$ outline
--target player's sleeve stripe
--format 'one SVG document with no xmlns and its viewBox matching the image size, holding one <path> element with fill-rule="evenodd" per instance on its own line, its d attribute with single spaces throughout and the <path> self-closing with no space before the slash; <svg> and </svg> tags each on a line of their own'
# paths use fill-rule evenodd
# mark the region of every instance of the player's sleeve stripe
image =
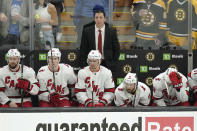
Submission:
<svg viewBox="0 0 197 131">
<path fill-rule="evenodd" d="M 82 92 L 86 92 L 86 89 L 78 89 L 76 87 L 74 92 L 77 93 Z"/>
<path fill-rule="evenodd" d="M 48 90 L 44 91 L 39 91 L 38 95 L 42 94 L 49 91 L 46 91 Z"/>
<path fill-rule="evenodd" d="M 5 87 L 0 87 L 0 91 L 3 92 L 5 92 Z"/>
<path fill-rule="evenodd" d="M 115 89 L 113 88 L 109 88 L 111 89 L 104 89 L 104 92 L 110 92 L 114 93 L 115 91 Z"/>
</svg>

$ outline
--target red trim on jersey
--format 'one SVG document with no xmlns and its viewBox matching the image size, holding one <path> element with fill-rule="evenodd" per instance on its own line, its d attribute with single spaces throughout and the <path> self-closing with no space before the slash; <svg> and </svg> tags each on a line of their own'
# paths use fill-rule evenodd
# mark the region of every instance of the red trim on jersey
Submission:
<svg viewBox="0 0 197 131">
<path fill-rule="evenodd" d="M 74 92 L 77 93 L 82 92 L 86 92 L 86 89 L 79 89 L 75 88 Z"/>
<path fill-rule="evenodd" d="M 111 89 L 104 89 L 104 92 L 110 92 L 114 93 L 115 91 L 115 89 L 113 88 L 109 88 Z"/>
<path fill-rule="evenodd" d="M 89 65 L 89 69 L 91 72 L 95 72 L 93 71 L 92 71 L 90 67 Z M 100 65 L 99 68 L 96 72 L 99 72 L 100 70 Z"/>
<path fill-rule="evenodd" d="M 89 98 L 84 102 L 85 104 L 85 105 L 91 101 L 93 100 Z"/>
<path fill-rule="evenodd" d="M 37 83 L 33 83 L 36 84 L 39 88 L 40 86 L 39 82 L 35 82 Z"/>
<path fill-rule="evenodd" d="M 32 84 L 30 88 L 28 91 L 28 93 L 30 93 L 34 86 Z"/>
<path fill-rule="evenodd" d="M 20 69 L 21 68 L 19 64 L 19 66 L 17 70 L 15 71 L 9 67 L 9 64 L 8 66 L 9 70 L 12 72 L 18 72 Z"/>
<path fill-rule="evenodd" d="M 100 98 L 100 100 L 105 102 L 106 103 L 103 103 L 107 105 L 108 103 L 108 101 L 106 99 L 102 98 Z"/>
<path fill-rule="evenodd" d="M 124 106 L 128 104 L 129 99 L 124 100 L 124 103 L 121 105 L 119 106 Z"/>
<path fill-rule="evenodd" d="M 119 91 L 123 91 L 123 89 L 122 88 L 118 88 Z"/>
<path fill-rule="evenodd" d="M 0 90 L 1 92 L 5 92 L 5 87 L 1 87 Z"/>
<path fill-rule="evenodd" d="M 60 66 L 58 64 L 58 71 L 57 72 L 61 71 L 60 70 Z M 48 65 L 48 67 L 49 71 L 53 72 L 49 67 Z"/>
<path fill-rule="evenodd" d="M 193 88 L 191 89 L 196 90 L 197 88 L 197 86 L 193 86 Z"/>
<path fill-rule="evenodd" d="M 179 106 L 190 106 L 190 104 L 187 100 L 186 102 L 181 102 Z"/>
<path fill-rule="evenodd" d="M 128 103 L 122 103 L 124 104 L 120 105 L 120 106 L 124 106 Z"/>
<path fill-rule="evenodd" d="M 41 93 L 49 92 L 47 90 L 45 91 L 39 91 L 38 95 L 43 94 Z"/>
<path fill-rule="evenodd" d="M 191 77 L 191 73 L 192 72 L 188 73 L 188 77 L 192 78 Z"/>
<path fill-rule="evenodd" d="M 163 98 L 164 97 L 158 98 L 154 98 L 156 97 L 152 96 L 152 100 L 159 100 Z"/>
</svg>

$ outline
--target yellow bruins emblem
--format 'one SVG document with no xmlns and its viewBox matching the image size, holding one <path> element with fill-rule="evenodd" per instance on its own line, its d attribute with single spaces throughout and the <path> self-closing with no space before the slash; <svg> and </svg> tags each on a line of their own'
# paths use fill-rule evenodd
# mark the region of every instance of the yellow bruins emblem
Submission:
<svg viewBox="0 0 197 131">
<path fill-rule="evenodd" d="M 143 16 L 141 18 L 142 23 L 146 26 L 152 26 L 155 22 L 156 18 L 153 12 L 149 10 L 145 10 L 144 12 L 145 12 Z"/>
<path fill-rule="evenodd" d="M 148 86 L 152 86 L 153 84 L 153 77 L 147 77 L 145 81 Z"/>
<path fill-rule="evenodd" d="M 70 52 L 67 57 L 68 57 L 68 60 L 72 62 L 76 60 L 77 56 L 76 53 L 72 52 Z"/>
<path fill-rule="evenodd" d="M 153 61 L 155 58 L 155 54 L 152 52 L 150 52 L 146 54 L 146 59 L 149 61 Z"/>
<path fill-rule="evenodd" d="M 131 65 L 127 64 L 123 66 L 123 72 L 126 74 L 132 71 L 132 69 Z"/>
<path fill-rule="evenodd" d="M 168 66 L 170 67 L 168 68 L 174 68 L 178 70 L 178 67 L 176 65 L 172 64 Z"/>
<path fill-rule="evenodd" d="M 186 17 L 186 13 L 184 9 L 179 8 L 179 10 L 178 8 L 175 12 L 175 17 L 177 21 L 181 21 L 185 20 Z"/>
</svg>

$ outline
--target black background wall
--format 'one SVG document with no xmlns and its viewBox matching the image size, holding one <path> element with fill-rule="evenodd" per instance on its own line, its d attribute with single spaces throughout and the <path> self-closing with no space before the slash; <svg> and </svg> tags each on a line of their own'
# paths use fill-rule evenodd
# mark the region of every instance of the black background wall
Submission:
<svg viewBox="0 0 197 131">
<path fill-rule="evenodd" d="M 115 81 L 118 85 L 123 79 L 125 75 L 129 72 L 136 72 L 138 76 L 139 81 L 145 82 L 148 86 L 152 87 L 152 80 L 155 76 L 164 71 L 169 67 L 174 67 L 176 68 L 185 75 L 187 75 L 188 61 L 187 55 L 187 51 L 179 50 L 159 51 L 155 51 L 129 50 L 121 50 L 120 56 L 119 59 L 118 69 L 116 74 L 118 74 L 119 75 L 115 76 Z M 49 51 L 43 50 L 38 50 L 30 52 L 26 50 L 21 50 L 21 54 L 27 55 L 26 56 L 24 60 L 25 65 L 29 66 L 34 68 L 35 72 L 37 72 L 41 66 L 47 65 L 47 52 Z M 78 50 L 61 50 L 62 55 L 61 60 L 62 63 L 65 63 L 71 65 L 77 73 L 80 68 L 79 67 L 79 59 Z M 7 63 L 5 55 L 7 52 L 7 50 L 1 50 L 0 53 L 0 60 L 1 58 L 0 67 L 1 67 L 7 64 Z M 193 61 L 194 67 L 197 67 L 197 51 L 194 51 L 194 57 Z M 30 65 L 30 60 L 32 60 L 33 64 L 34 65 Z"/>
</svg>

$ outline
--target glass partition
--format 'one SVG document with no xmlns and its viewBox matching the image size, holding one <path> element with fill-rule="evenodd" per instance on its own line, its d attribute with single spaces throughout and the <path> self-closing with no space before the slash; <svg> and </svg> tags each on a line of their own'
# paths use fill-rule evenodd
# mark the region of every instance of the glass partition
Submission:
<svg viewBox="0 0 197 131">
<path fill-rule="evenodd" d="M 1 0 L 1 5 L 0 3 L 1 9 L 0 29 L 1 41 L 1 49 L 8 49 L 12 48 L 25 49 L 29 49 L 30 45 L 29 40 L 30 34 L 29 30 L 30 28 L 30 24 L 29 19 L 30 21 L 29 10 L 30 12 L 29 3 L 30 1 L 25 0 L 15 1 Z"/>
</svg>

